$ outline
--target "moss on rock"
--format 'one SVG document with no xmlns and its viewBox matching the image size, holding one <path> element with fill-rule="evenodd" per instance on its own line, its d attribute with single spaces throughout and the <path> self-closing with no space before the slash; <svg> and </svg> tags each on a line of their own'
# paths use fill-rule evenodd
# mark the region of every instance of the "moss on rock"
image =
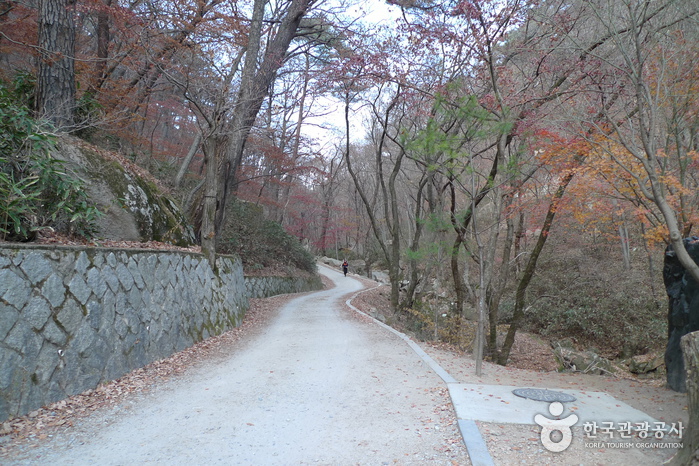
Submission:
<svg viewBox="0 0 699 466">
<path fill-rule="evenodd" d="M 193 245 L 195 241 L 193 231 L 186 218 L 173 200 L 160 190 L 155 183 L 129 170 L 114 159 L 105 158 L 100 150 L 74 138 L 64 137 L 60 142 L 56 157 L 65 160 L 73 171 L 85 181 L 89 197 L 105 215 L 97 223 L 97 236 L 105 239 L 133 241 L 158 241 L 183 246 Z"/>
</svg>

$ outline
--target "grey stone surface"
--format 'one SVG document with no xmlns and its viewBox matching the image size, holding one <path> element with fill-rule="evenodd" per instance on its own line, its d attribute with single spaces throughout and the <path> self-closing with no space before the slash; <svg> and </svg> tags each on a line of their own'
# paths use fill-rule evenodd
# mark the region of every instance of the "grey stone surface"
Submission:
<svg viewBox="0 0 699 466">
<path fill-rule="evenodd" d="M 78 255 L 78 259 L 76 261 L 75 265 L 75 269 L 80 276 L 84 276 L 90 264 L 89 260 L 85 251 L 81 251 Z"/>
<path fill-rule="evenodd" d="M 8 348 L 0 347 L 0 367 L 4 367 L 4 370 L 0 371 L 0 390 L 5 391 L 12 388 L 12 384 L 15 379 L 15 372 L 21 361 L 21 357 L 19 353 Z"/>
<path fill-rule="evenodd" d="M 319 277 L 317 280 L 309 280 L 299 277 L 245 277 L 245 284 L 249 298 L 260 298 L 282 294 L 302 292 L 314 290 L 323 288 Z"/>
<path fill-rule="evenodd" d="M 50 247 L 19 245 L 0 248 L 0 392 L 0 421 L 12 416 L 17 416 L 119 377 L 132 370 L 186 348 L 201 340 L 224 332 L 241 323 L 250 297 L 263 297 L 323 288 L 321 281 L 286 277 L 244 277 L 240 259 L 224 256 L 217 259 L 218 271 L 213 271 L 202 255 L 169 251 L 119 250 L 77 247 Z"/>
<path fill-rule="evenodd" d="M 63 347 L 67 341 L 67 334 L 51 319 L 46 325 L 42 332 L 43 336 L 46 341 L 54 344 L 59 347 Z"/>
<path fill-rule="evenodd" d="M 102 311 L 102 302 L 95 300 L 91 300 L 86 304 L 87 316 L 86 314 L 87 320 L 86 320 L 93 329 L 98 330 L 100 327 Z"/>
<path fill-rule="evenodd" d="M 76 301 L 71 298 L 68 298 L 60 309 L 55 310 L 56 314 L 56 322 L 69 334 L 74 334 L 78 329 L 84 317 L 80 305 Z"/>
<path fill-rule="evenodd" d="M 51 265 L 49 261 L 45 259 L 43 255 L 35 252 L 34 252 L 27 255 L 25 259 L 22 262 L 20 267 L 25 273 L 30 282 L 34 285 L 46 279 L 52 271 Z"/>
<path fill-rule="evenodd" d="M 51 274 L 42 287 L 42 294 L 50 303 L 54 308 L 58 307 L 64 302 L 66 289 L 65 288 L 60 277 L 56 274 Z"/>
<path fill-rule="evenodd" d="M 5 305 L 0 302 L 0 340 L 4 339 L 15 324 L 19 316 L 19 312 L 14 308 L 10 306 Z"/>
<path fill-rule="evenodd" d="M 91 290 L 88 286 L 84 279 L 83 279 L 81 274 L 73 276 L 68 285 L 69 290 L 73 295 L 80 303 L 85 305 L 91 294 Z"/>
<path fill-rule="evenodd" d="M 88 269 L 87 276 L 87 284 L 89 288 L 95 295 L 99 299 L 101 299 L 107 290 L 107 285 L 106 281 L 103 277 L 99 270 L 95 267 Z"/>
<path fill-rule="evenodd" d="M 134 280 L 135 284 L 138 289 L 144 289 L 145 283 L 142 277 L 136 261 L 132 256 L 128 263 L 127 268 L 130 273 L 133 280 Z"/>
<path fill-rule="evenodd" d="M 116 267 L 116 274 L 119 280 L 125 291 L 130 291 L 133 285 L 134 285 L 134 281 L 133 277 L 128 269 L 125 264 L 119 263 Z"/>
<path fill-rule="evenodd" d="M 120 286 L 118 277 L 111 265 L 102 269 L 101 274 L 108 286 L 110 290 L 114 293 L 118 292 Z"/>
<path fill-rule="evenodd" d="M 22 273 L 17 270 L 2 269 L 4 270 L 0 270 L 0 297 L 9 304 L 18 309 L 22 308 L 27 302 L 31 293 L 31 285 L 21 277 L 17 272 Z"/>
<path fill-rule="evenodd" d="M 25 321 L 35 330 L 41 330 L 45 325 L 51 315 L 51 310 L 49 304 L 43 297 L 35 296 L 29 301 L 22 314 Z"/>
<path fill-rule="evenodd" d="M 91 327 L 87 321 L 83 321 L 81 326 L 75 334 L 71 342 L 71 347 L 77 351 L 79 355 L 84 357 L 89 355 L 92 343 L 95 341 L 96 334 L 95 330 Z"/>
<path fill-rule="evenodd" d="M 6 338 L 4 339 L 3 344 L 10 349 L 22 355 L 25 353 L 26 345 L 32 333 L 29 324 L 22 320 L 19 320 L 13 327 Z"/>
<path fill-rule="evenodd" d="M 48 342 L 46 342 L 40 351 L 37 362 L 34 374 L 35 374 L 37 385 L 42 386 L 50 383 L 51 377 L 59 363 L 60 359 L 57 346 Z"/>
<path fill-rule="evenodd" d="M 121 339 L 125 338 L 128 333 L 128 328 L 127 319 L 122 316 L 117 316 L 114 322 L 113 326 L 113 330 L 118 336 Z"/>
<path fill-rule="evenodd" d="M 107 291 L 100 302 L 102 306 L 99 327 L 100 330 L 111 330 L 114 320 L 116 312 L 116 296 L 111 291 Z"/>
</svg>

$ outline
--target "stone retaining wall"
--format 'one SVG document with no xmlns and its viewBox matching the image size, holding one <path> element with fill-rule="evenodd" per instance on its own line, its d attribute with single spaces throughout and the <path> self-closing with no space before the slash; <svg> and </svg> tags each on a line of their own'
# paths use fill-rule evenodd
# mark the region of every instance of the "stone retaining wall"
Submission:
<svg viewBox="0 0 699 466">
<path fill-rule="evenodd" d="M 12 416 L 18 416 L 116 378 L 156 360 L 164 358 L 210 336 L 216 335 L 239 325 L 248 307 L 248 288 L 252 289 L 257 297 L 297 291 L 302 287 L 295 279 L 257 277 L 249 281 L 244 278 L 240 259 L 220 255 L 216 272 L 201 254 L 171 251 L 16 245 L 0 247 L 0 421 Z"/>
<path fill-rule="evenodd" d="M 319 276 L 311 278 L 295 277 L 268 277 L 246 276 L 245 281 L 248 298 L 261 298 L 283 294 L 304 292 L 322 289 L 323 285 Z"/>
</svg>

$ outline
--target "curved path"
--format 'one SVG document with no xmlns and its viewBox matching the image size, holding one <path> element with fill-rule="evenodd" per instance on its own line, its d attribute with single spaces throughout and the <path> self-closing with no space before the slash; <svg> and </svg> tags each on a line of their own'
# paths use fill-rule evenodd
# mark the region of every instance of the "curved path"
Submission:
<svg viewBox="0 0 699 466">
<path fill-rule="evenodd" d="M 35 449 L 30 456 L 13 464 L 129 465 L 134 464 L 246 464 L 262 465 L 285 464 L 469 464 L 463 446 L 450 445 L 457 432 L 444 415 L 451 409 L 442 381 L 401 338 L 344 310 L 343 303 L 347 296 L 363 288 L 361 282 L 321 266 L 321 272 L 337 283 L 335 288 L 294 298 L 285 305 L 269 326 L 224 360 L 198 367 L 125 405 L 91 417 L 79 426 Z"/>
</svg>

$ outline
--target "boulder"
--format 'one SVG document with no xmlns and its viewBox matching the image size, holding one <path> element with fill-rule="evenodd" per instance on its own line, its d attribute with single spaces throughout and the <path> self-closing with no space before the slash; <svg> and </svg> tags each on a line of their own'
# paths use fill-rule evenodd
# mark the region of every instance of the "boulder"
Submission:
<svg viewBox="0 0 699 466">
<path fill-rule="evenodd" d="M 146 242 L 157 241 L 183 246 L 191 246 L 195 241 L 193 231 L 186 218 L 171 198 L 158 185 L 156 180 L 142 169 L 112 152 L 100 149 L 74 137 L 63 136 L 59 140 L 56 150 L 52 152 L 53 156 L 66 162 L 67 168 L 85 182 L 85 189 L 90 199 L 104 215 L 98 220 L 96 237 L 109 240 Z"/>
<path fill-rule="evenodd" d="M 324 264 L 337 268 L 341 268 L 342 264 L 342 261 L 324 256 L 324 257 L 320 258 L 319 261 Z"/>
<path fill-rule="evenodd" d="M 356 260 L 352 260 L 348 261 L 349 266 L 349 270 L 353 273 L 365 276 L 366 274 L 366 264 L 364 260 L 358 259 Z"/>
<path fill-rule="evenodd" d="M 680 340 L 684 335 L 699 330 L 699 287 L 695 281 L 679 262 L 672 246 L 666 248 L 664 261 L 663 278 L 668 298 L 668 340 L 664 358 L 667 371 L 667 385 L 675 391 L 686 392 L 686 376 L 683 356 L 680 345 Z M 693 260 L 699 264 L 699 237 L 684 238 L 684 245 Z"/>
<path fill-rule="evenodd" d="M 387 272 L 381 271 L 372 271 L 371 274 L 371 279 L 380 283 L 385 284 L 390 284 L 390 280 L 389 275 Z"/>
<path fill-rule="evenodd" d="M 560 369 L 581 372 L 586 374 L 609 375 L 616 373 L 617 369 L 609 360 L 599 355 L 592 351 L 578 351 L 564 344 L 558 344 L 554 349 L 554 354 L 558 362 Z"/>
<path fill-rule="evenodd" d="M 627 361 L 628 367 L 630 372 L 636 374 L 645 374 L 656 371 L 664 364 L 664 357 L 656 354 L 649 354 L 647 355 L 639 355 L 634 357 Z"/>
</svg>

